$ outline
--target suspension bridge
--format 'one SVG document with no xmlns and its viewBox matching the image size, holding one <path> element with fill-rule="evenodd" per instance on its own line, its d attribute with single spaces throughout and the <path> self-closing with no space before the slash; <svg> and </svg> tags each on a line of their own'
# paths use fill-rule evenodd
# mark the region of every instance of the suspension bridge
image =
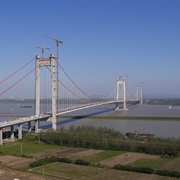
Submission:
<svg viewBox="0 0 180 180">
<path fill-rule="evenodd" d="M 15 136 L 15 132 L 17 131 L 18 139 L 22 139 L 23 124 L 27 124 L 28 132 L 31 132 L 32 128 L 32 122 L 34 125 L 35 133 L 39 132 L 40 121 L 50 121 L 52 124 L 52 129 L 57 131 L 57 116 L 67 113 L 76 111 L 107 104 L 116 104 L 115 110 L 128 110 L 127 103 L 129 101 L 139 101 L 142 105 L 143 101 L 142 86 L 138 85 L 136 89 L 136 97 L 132 97 L 128 95 L 128 90 L 126 82 L 126 78 L 122 77 L 118 78 L 112 90 L 106 98 L 100 99 L 93 99 L 81 90 L 78 86 L 70 77 L 60 64 L 58 60 L 58 47 L 57 50 L 57 54 L 56 58 L 52 53 L 48 58 L 44 58 L 44 48 L 40 47 L 42 50 L 42 58 L 38 55 L 33 59 L 28 62 L 17 70 L 2 80 L 0 82 L 0 86 L 31 63 L 35 61 L 35 67 L 28 72 L 4 90 L 0 92 L 0 97 L 1 97 L 21 82 L 25 80 L 31 73 L 35 72 L 35 114 L 33 115 L 2 122 L 0 124 L 0 145 L 4 144 L 3 143 L 3 132 L 8 128 L 10 133 L 9 138 L 14 140 Z M 42 90 L 41 85 L 41 68 L 46 68 L 50 75 L 50 83 L 46 85 L 50 87 L 49 91 L 51 102 L 50 108 L 47 111 L 43 112 L 41 110 L 41 94 Z M 119 103 L 123 103 L 123 108 L 119 108 Z M 60 42 L 63 43 L 55 39 L 57 44 Z M 14 128 L 17 127 L 17 130 Z"/>
</svg>

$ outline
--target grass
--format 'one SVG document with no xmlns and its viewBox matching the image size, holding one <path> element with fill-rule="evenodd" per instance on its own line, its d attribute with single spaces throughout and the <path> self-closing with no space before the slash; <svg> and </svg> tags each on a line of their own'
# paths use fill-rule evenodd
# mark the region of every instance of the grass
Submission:
<svg viewBox="0 0 180 180">
<path fill-rule="evenodd" d="M 125 152 L 119 151 L 105 150 L 104 151 L 90 156 L 87 156 L 80 159 L 82 159 L 86 161 L 88 161 L 92 163 L 98 163 L 103 160 L 108 159 L 110 158 L 124 153 Z"/>
<path fill-rule="evenodd" d="M 35 168 L 32 169 L 33 172 L 43 173 L 48 175 L 52 175 L 60 178 L 60 177 L 73 179 L 88 178 L 92 177 L 100 172 L 104 171 L 102 170 L 104 169 L 98 168 L 89 167 L 74 165 L 74 164 L 56 163 L 52 163 L 54 164 L 49 164 L 41 167 Z"/>
<path fill-rule="evenodd" d="M 14 155 L 16 156 L 27 155 L 27 156 L 32 154 L 34 153 L 38 153 L 43 152 L 47 150 L 59 148 L 61 147 L 56 145 L 51 145 L 39 143 L 29 142 L 14 142 L 16 143 L 11 143 L 5 144 L 2 146 L 0 146 L 0 154 L 5 155 Z"/>
<path fill-rule="evenodd" d="M 164 169 L 171 170 L 180 171 L 180 157 L 177 158 L 167 159 L 166 160 L 161 166 L 160 169 Z"/>
<path fill-rule="evenodd" d="M 152 168 L 156 170 L 171 170 L 180 171 L 180 157 L 176 158 L 166 158 L 150 159 L 140 159 L 136 161 L 133 163 L 132 163 L 128 165 L 139 167 L 147 167 Z"/>
<path fill-rule="evenodd" d="M 154 169 L 160 169 L 160 167 L 168 160 L 161 158 L 157 159 L 140 159 L 134 162 L 135 163 L 127 164 L 132 166 L 135 167 L 148 167 Z"/>
<path fill-rule="evenodd" d="M 178 178 L 173 178 L 147 174 L 132 172 L 122 171 L 118 170 L 118 171 L 113 169 L 101 168 L 85 166 L 81 166 L 73 164 L 57 163 L 52 163 L 54 164 L 50 164 L 36 168 L 30 169 L 31 172 L 35 172 L 39 174 L 42 174 L 46 180 L 46 175 L 52 176 L 53 177 L 57 177 L 60 179 L 70 179 L 68 180 L 75 179 L 91 179 L 96 180 L 103 179 L 122 180 L 132 180 L 147 179 L 166 180 L 174 180 Z"/>
</svg>

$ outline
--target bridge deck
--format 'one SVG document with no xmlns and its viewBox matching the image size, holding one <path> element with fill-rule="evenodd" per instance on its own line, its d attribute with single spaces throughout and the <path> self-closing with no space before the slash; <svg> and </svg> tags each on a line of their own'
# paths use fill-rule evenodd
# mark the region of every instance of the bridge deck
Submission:
<svg viewBox="0 0 180 180">
<path fill-rule="evenodd" d="M 5 121 L 0 123 L 0 128 L 3 128 L 8 127 L 14 125 L 16 125 L 29 122 L 31 121 L 40 120 L 47 119 L 52 116 L 50 115 L 44 114 L 46 115 L 37 115 L 25 117 L 14 120 Z"/>
<path fill-rule="evenodd" d="M 52 116 L 51 113 L 51 112 L 43 114 L 42 114 L 30 116 L 17 119 L 13 120 L 5 121 L 0 123 L 0 129 L 7 127 L 10 127 L 11 126 L 25 123 L 38 120 L 38 121 L 50 118 Z M 112 101 L 97 102 L 83 105 L 82 105 L 69 108 L 59 110 L 56 114 L 57 115 L 65 114 L 67 113 L 76 111 L 85 109 L 98 106 L 107 104 L 111 104 L 121 102 L 123 102 L 123 100 L 119 100 L 119 101 L 114 100 Z M 137 101 L 137 99 L 129 99 L 126 101 Z"/>
<path fill-rule="evenodd" d="M 85 109 L 98 106 L 102 105 L 111 104 L 122 102 L 124 101 L 122 100 L 117 100 L 119 101 L 115 100 L 111 100 L 113 101 L 108 101 L 100 102 L 92 103 L 84 105 L 74 107 L 70 108 L 68 108 L 64 109 L 60 111 L 55 115 L 60 115 L 65 114 L 67 113 L 76 111 Z M 134 99 L 129 99 L 126 101 L 138 101 L 140 100 Z"/>
<path fill-rule="evenodd" d="M 30 123 L 28 125 L 28 131 L 31 130 L 31 121 L 35 121 L 35 132 L 38 132 L 38 121 L 44 120 L 48 120 L 52 116 L 51 112 L 43 114 L 42 114 L 25 117 L 13 120 L 1 122 L 0 125 L 0 145 L 4 144 L 3 143 L 3 134 L 4 128 L 11 127 L 11 131 L 10 129 L 11 134 L 11 138 L 14 139 L 14 126 L 17 125 L 18 125 L 18 139 L 22 139 L 22 124 L 26 123 Z M 78 106 L 70 108 L 62 109 L 56 113 L 56 116 L 59 115 L 63 114 L 80 110 L 89 108 L 98 106 L 107 104 L 111 104 L 121 102 L 123 102 L 123 100 L 118 101 L 114 100 L 112 101 L 96 102 L 94 103 Z M 137 99 L 130 99 L 126 101 L 137 101 Z"/>
</svg>

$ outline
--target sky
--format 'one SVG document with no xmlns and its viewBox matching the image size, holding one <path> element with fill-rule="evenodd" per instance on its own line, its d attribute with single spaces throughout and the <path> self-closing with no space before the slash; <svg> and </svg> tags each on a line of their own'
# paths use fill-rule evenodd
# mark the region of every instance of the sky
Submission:
<svg viewBox="0 0 180 180">
<path fill-rule="evenodd" d="M 90 96 L 95 95 L 106 95 L 111 90 L 119 76 L 124 76 L 128 77 L 128 89 L 133 95 L 137 84 L 143 84 L 144 94 L 147 96 L 151 95 L 172 96 L 180 97 L 180 0 L 0 0 L 0 52 L 1 56 L 0 77 L 0 81 L 8 76 L 37 55 L 41 55 L 41 50 L 35 46 L 49 47 L 51 49 L 45 51 L 45 57 L 49 57 L 49 54 L 55 54 L 56 50 L 54 41 L 44 36 L 45 34 L 63 41 L 59 48 L 59 60 L 61 65 L 77 85 Z M 34 76 L 30 76 L 21 84 L 1 97 L 31 97 L 32 93 L 31 89 L 34 85 L 35 80 Z M 2 91 L 16 80 L 12 79 L 9 83 L 5 83 L 0 84 L 0 91 Z M 21 77 L 22 73 L 17 76 Z"/>
</svg>

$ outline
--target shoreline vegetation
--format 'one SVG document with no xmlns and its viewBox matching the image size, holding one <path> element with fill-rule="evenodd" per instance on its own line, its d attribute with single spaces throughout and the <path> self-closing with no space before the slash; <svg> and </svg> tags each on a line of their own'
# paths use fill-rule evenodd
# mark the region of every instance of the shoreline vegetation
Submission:
<svg viewBox="0 0 180 180">
<path fill-rule="evenodd" d="M 29 136 L 30 139 L 35 141 L 39 139 L 44 143 L 48 144 L 52 144 L 62 146 L 67 146 L 84 148 L 88 148 L 108 150 L 115 150 L 122 151 L 137 152 L 149 154 L 154 154 L 164 156 L 177 157 L 180 153 L 180 139 L 168 138 L 164 138 L 150 137 L 146 136 L 145 138 L 136 137 L 132 136 L 129 137 L 125 136 L 120 132 L 110 128 L 102 127 L 82 126 L 76 127 L 72 126 L 68 129 L 62 128 L 56 131 L 51 130 L 43 131 L 40 133 L 33 136 Z M 28 138 L 28 134 L 27 136 L 26 138 Z"/>
</svg>

